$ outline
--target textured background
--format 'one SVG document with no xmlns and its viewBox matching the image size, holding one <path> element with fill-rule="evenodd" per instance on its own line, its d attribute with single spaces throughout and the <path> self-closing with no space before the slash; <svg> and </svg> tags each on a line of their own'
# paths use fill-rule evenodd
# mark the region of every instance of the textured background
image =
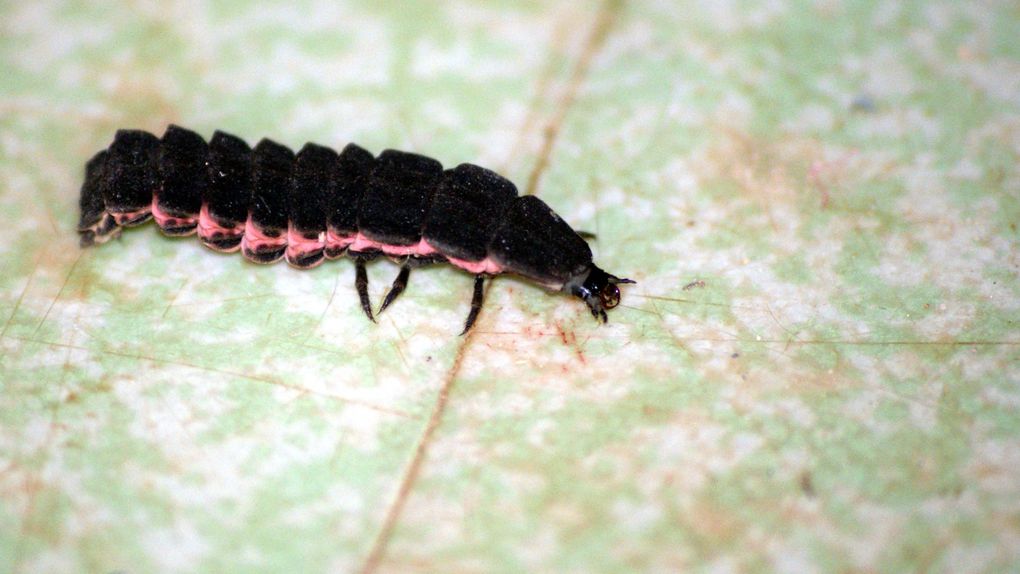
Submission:
<svg viewBox="0 0 1020 574">
<path fill-rule="evenodd" d="M 367 572 L 874 571 L 998 572 L 1017 569 L 1020 558 L 1020 45 L 1016 2 L 783 1 L 562 3 L 458 2 L 380 6 L 375 2 L 139 2 L 4 2 L 0 31 L 0 572 L 363 571 Z M 165 239 L 150 225 L 100 249 L 80 251 L 73 230 L 83 162 L 124 126 L 161 132 L 168 122 L 256 139 L 414 149 L 453 165 L 466 160 L 495 168 L 554 206 L 575 227 L 597 232 L 596 259 L 607 270 L 637 279 L 606 327 L 596 325 L 580 303 L 508 278 L 493 283 L 479 324 L 469 337 L 457 337 L 470 297 L 471 277 L 446 267 L 416 272 L 404 297 L 372 326 L 357 307 L 350 262 L 335 262 L 306 273 L 205 251 L 196 240 Z M 381 261 L 369 269 L 378 303 L 397 267 Z"/>
</svg>

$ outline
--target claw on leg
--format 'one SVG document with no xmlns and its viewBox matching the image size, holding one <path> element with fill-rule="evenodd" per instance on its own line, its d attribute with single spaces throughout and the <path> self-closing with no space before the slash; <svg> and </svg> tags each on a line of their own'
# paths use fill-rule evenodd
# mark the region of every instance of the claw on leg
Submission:
<svg viewBox="0 0 1020 574">
<path fill-rule="evenodd" d="M 361 307 L 369 320 L 375 323 L 368 292 L 368 281 L 366 267 L 364 258 L 358 257 L 355 258 L 356 272 L 355 286 L 360 299 Z"/>
<path fill-rule="evenodd" d="M 483 302 L 483 298 L 484 292 L 483 288 L 484 282 L 484 275 L 477 275 L 475 279 L 474 288 L 470 311 L 466 320 L 464 328 L 460 335 L 463 336 L 469 331 L 475 322 L 480 312 Z"/>
<path fill-rule="evenodd" d="M 384 300 L 379 311 L 379 315 L 404 291 L 407 285 L 411 268 L 410 263 L 405 261 L 400 270 Z"/>
</svg>

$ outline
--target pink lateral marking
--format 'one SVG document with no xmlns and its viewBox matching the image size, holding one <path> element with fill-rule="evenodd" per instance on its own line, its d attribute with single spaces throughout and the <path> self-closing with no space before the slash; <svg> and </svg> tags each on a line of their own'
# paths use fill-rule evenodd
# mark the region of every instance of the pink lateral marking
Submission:
<svg viewBox="0 0 1020 574">
<path fill-rule="evenodd" d="M 417 243 L 412 245 L 398 246 L 385 244 L 368 238 L 359 232 L 355 237 L 353 243 L 349 246 L 350 250 L 355 251 L 378 250 L 387 255 L 396 256 L 414 255 L 425 256 L 436 253 L 436 250 L 423 239 Z"/>
<path fill-rule="evenodd" d="M 254 224 L 249 214 L 245 224 L 244 235 L 242 239 L 242 249 L 249 252 L 257 252 L 265 250 L 277 249 L 287 245 L 287 234 L 283 234 L 279 237 L 273 238 L 262 233 Z"/>
<path fill-rule="evenodd" d="M 379 250 L 387 255 L 398 256 L 412 255 L 425 256 L 441 253 L 431 245 L 423 237 L 417 244 L 406 246 L 396 246 L 384 244 L 366 237 L 362 233 L 344 238 L 338 238 L 327 233 L 327 245 L 333 239 L 337 239 L 337 246 L 348 246 L 351 251 Z M 484 273 L 494 275 L 504 272 L 502 266 L 489 258 L 478 261 L 469 261 L 446 256 L 450 264 L 474 274 Z"/>
<path fill-rule="evenodd" d="M 163 228 L 198 224 L 199 218 L 194 217 L 177 217 L 169 215 L 160 208 L 158 204 L 158 196 L 154 194 L 151 207 L 151 212 L 159 227 Z"/>
<path fill-rule="evenodd" d="M 150 213 L 150 207 L 145 207 L 138 210 L 126 212 L 109 212 L 113 217 L 115 221 L 119 226 L 136 218 Z"/>
<path fill-rule="evenodd" d="M 346 248 L 353 243 L 354 243 L 356 236 L 344 236 L 338 235 L 332 230 L 327 230 L 325 243 L 327 250 L 338 252 Z"/>
<path fill-rule="evenodd" d="M 325 249 L 326 244 L 326 234 L 322 232 L 317 239 L 310 239 L 306 238 L 300 233 L 296 231 L 293 225 L 289 225 L 287 235 L 287 248 L 286 255 L 289 260 L 299 259 L 302 255 Z"/>
<path fill-rule="evenodd" d="M 497 263 L 488 257 L 480 261 L 468 261 L 450 257 L 446 257 L 449 263 L 457 267 L 474 274 L 479 274 L 483 273 L 492 275 L 496 275 L 503 272 L 503 268 Z"/>
<path fill-rule="evenodd" d="M 244 232 L 245 226 L 242 222 L 231 227 L 225 227 L 220 224 L 213 218 L 209 212 L 207 204 L 203 204 L 199 215 L 198 230 L 199 236 L 203 239 L 211 241 L 218 235 L 228 237 L 232 237 L 241 236 Z"/>
<path fill-rule="evenodd" d="M 331 230 L 327 230 L 324 242 L 303 238 L 292 229 L 288 229 L 288 256 L 292 258 L 298 253 L 315 250 L 324 247 L 330 251 L 339 251 L 349 247 L 352 251 L 368 250 L 379 250 L 388 255 L 400 256 L 409 255 L 425 256 L 440 253 L 432 245 L 428 244 L 424 238 L 416 244 L 408 246 L 391 246 L 370 239 L 361 234 L 341 236 Z M 493 275 L 502 274 L 504 270 L 501 265 L 489 258 L 478 261 L 469 261 L 451 257 L 447 257 L 449 263 L 468 272 L 475 274 L 483 273 Z M 296 245 L 296 253 L 291 252 L 291 247 Z M 246 226 L 246 241 L 248 227 Z"/>
</svg>

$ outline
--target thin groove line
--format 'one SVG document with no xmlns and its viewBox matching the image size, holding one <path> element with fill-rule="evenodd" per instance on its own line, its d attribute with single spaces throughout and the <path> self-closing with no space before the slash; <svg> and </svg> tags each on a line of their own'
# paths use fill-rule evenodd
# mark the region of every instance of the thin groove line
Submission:
<svg viewBox="0 0 1020 574">
<path fill-rule="evenodd" d="M 541 178 L 548 166 L 554 146 L 557 140 L 567 114 L 575 101 L 580 86 L 589 72 L 591 61 L 601 46 L 611 27 L 614 14 L 619 8 L 620 1 L 608 0 L 601 9 L 599 16 L 587 41 L 584 49 L 570 79 L 567 91 L 556 113 L 543 131 L 543 144 L 539 152 L 538 159 L 528 179 L 525 194 L 532 195 L 536 193 Z"/>
<path fill-rule="evenodd" d="M 35 276 L 38 270 L 41 259 L 41 255 L 36 258 L 33 270 L 29 276 L 24 287 L 21 291 L 17 299 L 10 315 L 4 324 L 2 331 L 0 331 L 0 340 L 6 337 L 9 329 L 15 318 L 23 302 L 25 296 L 30 287 Z"/>
<path fill-rule="evenodd" d="M 992 347 L 1001 346 L 1020 346 L 1020 341 L 1006 340 L 949 340 L 945 341 L 929 340 L 892 340 L 888 341 L 876 340 L 828 340 L 824 339 L 812 340 L 780 339 L 747 339 L 736 337 L 684 337 L 662 336 L 643 336 L 640 340 L 669 340 L 693 343 L 736 343 L 750 345 L 768 345 L 781 344 L 789 346 L 798 345 L 808 346 L 813 345 L 879 346 L 907 346 L 932 347 L 955 346 L 965 347 L 978 346 Z M 495 337 L 519 337 L 523 336 L 552 338 L 561 336 L 557 332 L 483 331 L 485 335 Z M 622 336 L 604 336 L 593 334 L 589 338 L 603 340 L 633 341 L 634 337 Z"/>
<path fill-rule="evenodd" d="M 164 310 L 161 316 L 161 320 L 165 320 L 167 316 L 175 304 L 180 295 L 189 282 L 186 278 L 182 283 L 178 290 L 176 291 Z"/>
<path fill-rule="evenodd" d="M 67 273 L 57 293 L 49 305 L 44 315 L 33 332 L 34 337 L 44 325 L 57 302 L 60 300 L 76 268 L 84 254 L 82 250 L 79 250 L 78 254 Z"/>
<path fill-rule="evenodd" d="M 46 461 L 50 458 L 59 418 L 61 407 L 64 401 L 63 394 L 67 387 L 67 381 L 70 365 L 71 355 L 74 349 L 68 344 L 61 373 L 60 382 L 51 409 L 50 423 L 43 443 L 38 450 L 43 456 L 38 473 L 30 478 L 31 482 L 26 488 L 28 500 L 22 518 L 19 531 L 18 542 L 15 548 L 14 565 L 11 572 L 23 572 L 23 564 L 27 551 L 25 547 L 28 543 L 28 537 L 37 528 L 32 516 L 36 513 L 36 508 L 39 493 L 44 487 L 42 475 L 46 465 Z M 80 310 L 76 319 L 80 319 Z"/>
<path fill-rule="evenodd" d="M 414 418 L 411 414 L 405 411 L 381 406 L 362 400 L 325 392 L 289 383 L 276 379 L 206 366 L 170 358 L 164 358 L 129 352 L 110 349 L 100 349 L 66 343 L 33 338 L 8 335 L 8 339 L 24 342 L 88 352 L 161 364 L 173 365 L 192 369 L 271 385 L 315 396 L 336 400 L 346 404 L 354 405 L 380 412 L 406 418 Z"/>
<path fill-rule="evenodd" d="M 441 387 L 435 404 L 426 427 L 416 446 L 413 458 L 405 472 L 396 496 L 387 513 L 382 527 L 360 571 L 363 574 L 374 573 L 381 562 L 387 546 L 422 466 L 431 440 L 441 421 L 449 400 L 449 395 L 464 358 L 468 345 L 474 334 L 473 330 L 466 334 L 452 365 Z"/>
<path fill-rule="evenodd" d="M 444 379 L 427 425 L 415 448 L 414 455 L 404 474 L 396 496 L 387 512 L 382 526 L 359 572 L 363 574 L 373 574 L 381 563 L 389 543 L 424 462 L 431 440 L 443 418 L 450 394 L 470 344 L 479 329 L 473 329 L 464 336 L 450 369 Z M 544 129 L 545 137 L 538 160 L 529 178 L 526 194 L 533 194 L 542 174 L 547 167 L 552 149 L 566 115 L 576 98 L 577 91 L 587 75 L 592 58 L 604 42 L 609 30 L 613 14 L 620 4 L 616 1 L 608 0 L 602 8 L 571 78 L 568 90 L 560 104 L 560 108 Z M 491 284 L 491 279 L 486 286 L 486 294 Z"/>
<path fill-rule="evenodd" d="M 527 147 L 526 137 L 532 130 L 532 126 L 539 120 L 541 103 L 547 98 L 556 74 L 557 67 L 551 59 L 546 65 L 538 77 L 534 94 L 529 101 L 527 114 L 513 146 L 510 151 L 507 161 L 518 156 L 521 149 Z M 569 23 L 561 22 L 556 26 L 552 35 L 552 45 L 565 45 L 564 39 L 568 34 Z M 502 165 L 502 172 L 506 172 L 508 165 Z"/>
</svg>

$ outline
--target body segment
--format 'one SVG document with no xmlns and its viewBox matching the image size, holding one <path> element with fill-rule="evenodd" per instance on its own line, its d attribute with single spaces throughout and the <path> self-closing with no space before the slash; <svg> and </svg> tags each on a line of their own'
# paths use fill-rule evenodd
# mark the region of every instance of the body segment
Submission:
<svg viewBox="0 0 1020 574">
<path fill-rule="evenodd" d="M 413 253 L 412 249 L 419 244 L 423 225 L 436 185 L 442 174 L 442 165 L 436 160 L 416 154 L 391 150 L 386 150 L 381 153 L 368 181 L 359 205 L 358 226 L 361 238 L 350 248 L 355 251 L 379 249 L 382 245 L 407 248 L 409 254 Z"/>
<path fill-rule="evenodd" d="M 456 168 L 446 171 L 436 190 L 424 227 L 424 237 L 430 246 L 448 258 L 471 262 L 480 262 L 487 258 L 489 241 L 502 221 L 501 217 L 509 205 L 517 196 L 517 189 L 512 183 L 494 172 L 471 164 L 462 164 Z"/>
<path fill-rule="evenodd" d="M 339 155 L 335 171 L 331 181 L 331 192 L 328 199 L 327 212 L 327 230 L 326 257 L 333 259 L 340 257 L 358 234 L 358 211 L 369 177 L 377 162 L 370 152 L 354 144 L 348 144 Z"/>
<path fill-rule="evenodd" d="M 196 231 L 203 198 L 209 180 L 205 168 L 209 152 L 208 146 L 204 139 L 196 133 L 171 124 L 164 133 L 157 155 L 157 169 L 158 183 L 153 200 L 152 213 L 162 231 L 167 235 L 176 236 L 188 235 Z"/>
<path fill-rule="evenodd" d="M 151 218 L 151 209 L 154 188 L 157 184 L 156 157 L 160 142 L 153 134 L 139 130 L 118 130 L 112 143 L 108 149 L 101 189 L 107 212 L 113 216 L 119 226 L 131 226 L 141 224 Z"/>
<path fill-rule="evenodd" d="M 323 262 L 326 242 L 326 212 L 329 202 L 329 196 L 334 186 L 333 180 L 338 162 L 338 154 L 329 148 L 309 143 L 304 146 L 296 157 L 288 202 L 289 223 L 286 254 L 287 263 L 299 268 L 311 268 Z"/>
<path fill-rule="evenodd" d="M 584 271 L 592 263 L 592 253 L 586 242 L 541 200 L 534 196 L 524 196 L 516 199 L 502 216 L 503 222 L 490 239 L 488 250 L 489 256 L 505 270 L 519 274 L 541 284 L 558 289 L 572 277 Z"/>
<path fill-rule="evenodd" d="M 230 252 L 239 249 L 244 233 L 252 192 L 251 182 L 252 152 L 247 143 L 235 136 L 217 130 L 210 141 L 206 172 L 208 181 L 200 215 L 198 231 L 199 237 L 206 246 L 217 251 Z"/>
<path fill-rule="evenodd" d="M 272 263 L 281 259 L 284 255 L 287 244 L 288 214 L 288 203 L 294 159 L 294 154 L 290 149 L 269 139 L 262 139 L 253 150 L 252 175 L 252 196 L 242 244 L 242 250 L 246 258 L 257 263 Z"/>
<path fill-rule="evenodd" d="M 102 192 L 102 186 L 105 173 L 105 164 L 108 152 L 104 150 L 94 155 L 87 163 L 85 167 L 85 178 L 81 188 L 79 201 L 80 215 L 78 226 L 81 247 L 85 247 L 108 240 L 112 232 L 118 227 L 112 215 L 107 212 Z"/>
</svg>

